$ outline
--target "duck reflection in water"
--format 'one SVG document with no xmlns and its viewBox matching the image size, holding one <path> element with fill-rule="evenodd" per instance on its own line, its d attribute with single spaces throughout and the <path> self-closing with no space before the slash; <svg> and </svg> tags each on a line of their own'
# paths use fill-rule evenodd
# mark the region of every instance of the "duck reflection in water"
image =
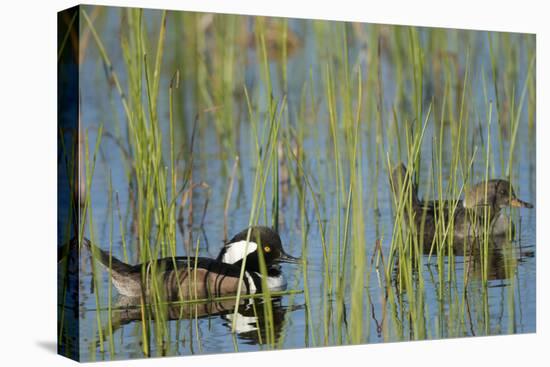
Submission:
<svg viewBox="0 0 550 367">
<path fill-rule="evenodd" d="M 200 302 L 193 304 L 168 304 L 163 319 L 169 321 L 203 319 L 207 319 L 220 316 L 224 321 L 221 323 L 231 331 L 234 318 L 235 320 L 235 331 L 241 340 L 250 345 L 260 345 L 279 342 L 285 323 L 286 314 L 303 308 L 303 305 L 283 305 L 283 297 L 273 297 L 270 302 L 273 317 L 272 321 L 267 319 L 265 310 L 268 305 L 264 298 L 255 298 L 241 299 L 236 315 L 234 311 L 235 299 L 211 302 Z M 113 306 L 112 313 L 112 323 L 113 331 L 117 330 L 128 324 L 135 322 L 142 322 L 142 310 L 140 299 L 135 297 L 118 296 Z M 270 340 L 269 335 L 273 335 L 274 340 Z M 150 313 L 154 320 L 154 312 Z M 105 327 L 107 332 L 108 325 Z"/>
<path fill-rule="evenodd" d="M 507 236 L 492 236 L 488 238 L 487 252 L 484 252 L 484 239 L 476 237 L 465 238 L 453 244 L 453 256 L 460 257 L 454 260 L 458 263 L 463 262 L 462 271 L 466 272 L 466 278 L 474 280 L 480 280 L 484 278 L 489 281 L 497 281 L 510 279 L 514 275 L 519 264 L 529 258 L 534 258 L 534 252 L 533 246 L 521 247 L 508 239 Z M 424 246 L 424 255 L 429 255 L 431 250 Z"/>
</svg>

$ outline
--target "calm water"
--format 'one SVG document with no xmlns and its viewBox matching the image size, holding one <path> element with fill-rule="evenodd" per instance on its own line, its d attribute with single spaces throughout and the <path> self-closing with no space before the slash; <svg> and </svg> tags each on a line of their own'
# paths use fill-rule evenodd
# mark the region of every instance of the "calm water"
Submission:
<svg viewBox="0 0 550 367">
<path fill-rule="evenodd" d="M 466 259 L 455 257 L 454 278 L 440 285 L 434 259 L 420 270 L 424 277 L 424 338 L 433 338 L 534 332 L 536 323 L 535 300 L 535 246 L 536 210 L 521 210 L 515 220 L 521 223 L 517 240 L 509 244 L 497 244 L 502 248 L 491 253 L 487 294 L 483 294 L 479 263 L 472 265 L 466 305 L 460 301 Z M 241 46 L 235 67 L 233 121 L 234 151 L 225 151 L 214 128 L 214 114 L 206 114 L 197 131 L 193 171 L 194 181 L 208 183 L 209 190 L 196 188 L 192 198 L 194 209 L 192 222 L 184 211 L 183 232 L 178 233 L 178 255 L 186 255 L 189 222 L 194 244 L 200 239 L 199 256 L 215 257 L 223 244 L 223 222 L 224 202 L 235 153 L 240 157 L 239 174 L 232 196 L 228 226 L 229 237 L 248 225 L 255 168 L 255 147 L 241 91 L 243 82 L 250 91 L 264 88 L 255 48 Z M 122 241 L 118 214 L 109 207 L 109 176 L 119 202 L 131 263 L 137 262 L 135 229 L 132 222 L 128 180 L 120 149 L 112 137 L 116 135 L 114 119 L 125 120 L 118 95 L 107 83 L 103 66 L 94 41 L 90 37 L 81 68 L 81 120 L 93 147 L 99 124 L 104 123 L 104 133 L 92 185 L 92 206 L 96 242 L 107 250 L 112 230 L 113 254 L 122 259 Z M 325 330 L 322 321 L 327 307 L 337 308 L 334 299 L 324 297 L 325 278 L 322 247 L 313 201 L 308 197 L 306 209 L 309 226 L 302 229 L 297 189 L 282 182 L 279 230 L 287 253 L 308 258 L 307 270 L 313 325 L 307 321 L 304 293 L 284 296 L 273 301 L 275 338 L 281 348 L 293 348 L 338 344 L 335 330 Z M 320 204 L 322 220 L 327 226 L 327 239 L 334 238 L 336 225 L 336 188 L 333 176 L 334 161 L 323 80 L 323 70 L 327 58 L 318 23 L 306 20 L 289 20 L 289 29 L 301 42 L 288 58 L 288 123 L 296 127 L 303 86 L 312 77 L 317 90 L 316 113 L 306 118 L 303 148 L 306 153 L 305 167 L 312 176 L 313 187 L 326 193 Z M 177 310 L 173 312 L 174 320 L 168 322 L 171 338 L 160 351 L 153 342 L 152 355 L 178 355 L 259 350 L 267 348 L 262 317 L 256 318 L 264 306 L 261 301 L 247 302 L 239 308 L 238 334 L 230 333 L 233 302 L 184 311 L 201 316 L 179 319 Z M 385 255 L 389 253 L 394 218 L 384 157 L 376 156 L 376 146 L 391 144 L 383 132 L 381 141 L 376 140 L 374 116 L 365 114 L 361 124 L 365 228 L 365 252 L 369 263 L 379 238 Z M 96 295 L 93 291 L 88 253 L 83 251 L 80 282 L 81 358 L 85 360 L 142 357 L 142 332 L 139 309 L 113 312 L 113 319 L 119 323 L 112 335 L 115 355 L 110 354 L 108 336 L 103 354 L 99 348 Z M 468 51 L 470 55 L 470 121 L 484 121 L 487 113 L 486 100 L 495 100 L 487 33 L 447 30 L 448 52 L 455 54 L 459 72 L 464 72 Z M 186 46 L 173 30 L 182 19 L 169 14 L 168 27 L 160 92 L 160 120 L 166 133 L 168 129 L 168 85 L 174 70 L 180 69 L 184 77 L 176 103 L 181 107 L 176 128 L 178 152 L 186 147 L 197 107 L 193 83 L 187 78 L 193 63 L 180 54 Z M 382 270 L 369 265 L 370 273 L 366 275 L 362 342 L 375 343 L 417 339 L 420 335 L 387 302 Z M 535 204 L 535 134 L 527 128 L 528 110 L 522 111 L 515 158 L 517 163 L 511 179 L 520 198 Z M 95 22 L 124 87 L 127 76 L 120 46 L 120 10 L 111 9 L 100 12 Z M 363 69 L 363 79 L 369 78 L 368 32 L 390 32 L 391 28 L 362 25 L 363 37 L 349 37 L 349 63 Z M 397 93 L 395 65 L 382 49 L 383 111 L 383 127 L 386 132 Z M 515 84 L 518 96 L 527 74 L 528 61 L 527 36 L 511 35 L 510 43 L 516 45 L 519 52 Z M 438 132 L 429 123 L 422 148 L 421 195 L 430 176 L 432 139 Z M 285 263 L 283 267 L 290 289 L 303 290 L 303 268 Z M 503 138 L 501 146 L 497 143 L 498 123 L 493 110 L 492 133 L 495 163 L 508 155 L 509 139 Z M 280 67 L 277 60 L 270 60 L 275 96 L 281 96 Z M 159 12 L 147 11 L 145 17 L 151 38 L 155 39 L 159 21 Z M 435 94 L 434 71 L 428 67 L 424 80 L 425 95 Z M 99 297 L 102 308 L 108 304 L 108 279 L 103 275 Z M 427 55 L 436 54 L 427 46 L 431 29 L 420 29 L 421 41 Z M 472 124 L 481 127 L 472 140 L 477 145 L 487 134 L 485 122 Z M 482 153 L 473 166 L 478 178 L 484 173 L 484 158 Z M 307 233 L 307 253 L 301 253 L 302 231 Z M 107 329 L 108 312 L 100 312 L 103 332 Z M 496 178 L 504 175 L 497 163 L 493 167 Z M 455 317 L 457 309 L 465 309 L 462 322 Z M 124 304 L 113 288 L 114 304 Z M 208 203 L 202 228 L 200 224 L 206 199 Z M 259 223 L 270 224 L 270 219 L 261 215 Z M 347 291 L 345 306 L 350 311 L 350 295 Z M 253 26 L 252 18 L 242 17 L 241 21 Z M 487 78 L 487 96 L 483 90 L 483 78 Z M 447 125 L 444 131 L 445 140 L 451 138 Z M 502 59 L 499 69 L 510 67 Z M 410 111 L 405 105 L 398 113 Z M 426 110 L 431 98 L 424 100 Z M 184 157 L 177 165 L 184 167 Z M 348 26 L 351 35 L 355 28 Z M 271 197 L 269 184 L 267 198 Z"/>
</svg>

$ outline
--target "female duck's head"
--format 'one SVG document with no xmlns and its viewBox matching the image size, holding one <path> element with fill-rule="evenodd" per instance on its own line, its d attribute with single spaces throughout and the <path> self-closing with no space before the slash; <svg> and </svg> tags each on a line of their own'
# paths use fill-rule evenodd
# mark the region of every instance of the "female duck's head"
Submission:
<svg viewBox="0 0 550 367">
<path fill-rule="evenodd" d="M 267 227 L 261 226 L 256 226 L 244 230 L 235 235 L 231 240 L 224 245 L 217 259 L 224 263 L 240 266 L 244 258 L 247 258 L 245 266 L 248 271 L 260 272 L 260 257 L 259 252 L 262 251 L 265 264 L 267 269 L 279 263 L 285 262 L 290 263 L 300 263 L 301 259 L 289 255 L 284 251 L 280 237 L 275 231 Z M 251 234 L 247 243 L 247 238 L 249 229 Z"/>
<path fill-rule="evenodd" d="M 490 207 L 493 214 L 499 213 L 500 209 L 509 207 L 524 208 L 533 208 L 532 204 L 521 200 L 517 198 L 514 190 L 509 181 L 500 179 L 492 179 L 494 180 L 485 181 L 478 183 L 465 192 L 463 204 L 465 209 L 473 209 L 486 207 Z"/>
</svg>

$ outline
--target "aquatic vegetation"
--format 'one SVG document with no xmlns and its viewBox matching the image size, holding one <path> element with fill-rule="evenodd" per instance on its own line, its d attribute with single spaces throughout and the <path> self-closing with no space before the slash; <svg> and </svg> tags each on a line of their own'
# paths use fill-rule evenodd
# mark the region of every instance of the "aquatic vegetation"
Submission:
<svg viewBox="0 0 550 367">
<path fill-rule="evenodd" d="M 518 197 L 535 202 L 535 38 L 531 35 L 351 23 L 83 6 L 80 21 L 83 32 L 90 33 L 81 65 L 84 183 L 79 234 L 129 264 L 152 262 L 153 273 L 159 257 L 215 257 L 229 234 L 253 225 L 268 225 L 278 231 L 290 253 L 301 254 L 302 265 L 284 268 L 289 279 L 287 291 L 245 295 L 168 302 L 161 286 L 153 278 L 149 296 L 130 304 L 116 298 L 111 272 L 99 270 L 83 256 L 81 260 L 82 332 L 88 337 L 81 353 L 89 360 L 333 345 L 529 332 L 535 331 L 533 270 L 534 266 L 535 212 L 504 208 L 505 219 L 516 224 L 516 231 L 497 238 L 490 233 L 490 206 L 485 206 L 469 219 L 485 230 L 470 238 L 455 238 L 455 213 L 464 211 L 462 199 L 479 182 L 499 177 L 509 181 Z M 391 172 L 401 161 L 405 164 L 399 190 Z M 423 237 L 427 215 L 434 219 L 429 242 Z M 414 211 L 416 196 L 434 205 Z M 260 250 L 260 273 L 267 274 L 263 254 Z"/>
</svg>

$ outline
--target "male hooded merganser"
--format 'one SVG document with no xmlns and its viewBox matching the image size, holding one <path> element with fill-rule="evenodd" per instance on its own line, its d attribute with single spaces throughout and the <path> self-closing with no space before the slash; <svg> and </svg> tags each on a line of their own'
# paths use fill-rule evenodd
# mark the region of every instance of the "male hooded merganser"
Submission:
<svg viewBox="0 0 550 367">
<path fill-rule="evenodd" d="M 290 256 L 284 252 L 279 235 L 273 230 L 267 227 L 257 226 L 250 228 L 250 236 L 247 244 L 248 229 L 241 231 L 225 244 L 216 259 L 201 257 L 175 257 L 163 258 L 143 264 L 129 265 L 111 256 L 107 252 L 92 244 L 85 238 L 84 243 L 93 253 L 97 253 L 97 258 L 104 267 L 111 269 L 112 279 L 113 284 L 120 294 L 129 297 L 141 296 L 143 291 L 145 295 L 149 294 L 150 284 L 153 279 L 151 272 L 155 269 L 156 279 L 162 280 L 160 286 L 167 300 L 202 299 L 236 294 L 238 290 L 241 267 L 246 256 L 245 269 L 240 292 L 250 294 L 261 292 L 262 286 L 262 275 L 260 269 L 259 251 L 262 251 L 267 271 L 266 283 L 269 290 L 274 291 L 286 289 L 286 282 L 282 274 L 279 262 L 299 263 L 301 259 Z M 145 269 L 145 283 L 142 288 L 142 269 Z"/>
<path fill-rule="evenodd" d="M 408 226 L 411 219 L 409 213 L 408 203 L 411 202 L 412 219 L 418 231 L 423 233 L 424 245 L 430 246 L 436 232 L 437 220 L 442 218 L 447 224 L 451 221 L 450 214 L 453 213 L 453 231 L 452 236 L 457 239 L 476 237 L 483 233 L 484 219 L 487 215 L 491 236 L 503 236 L 514 232 L 514 227 L 508 215 L 500 210 L 508 207 L 525 208 L 533 208 L 533 205 L 517 198 L 513 188 L 509 181 L 500 179 L 494 179 L 478 183 L 465 191 L 464 200 L 452 201 L 441 200 L 421 201 L 418 197 L 418 189 L 412 182 L 404 165 L 401 164 L 394 168 L 391 178 L 391 185 L 396 199 L 398 201 L 405 184 L 404 194 L 411 196 L 409 201 L 406 196 L 403 215 L 405 221 Z M 405 187 L 407 182 L 410 182 L 409 188 Z"/>
</svg>

